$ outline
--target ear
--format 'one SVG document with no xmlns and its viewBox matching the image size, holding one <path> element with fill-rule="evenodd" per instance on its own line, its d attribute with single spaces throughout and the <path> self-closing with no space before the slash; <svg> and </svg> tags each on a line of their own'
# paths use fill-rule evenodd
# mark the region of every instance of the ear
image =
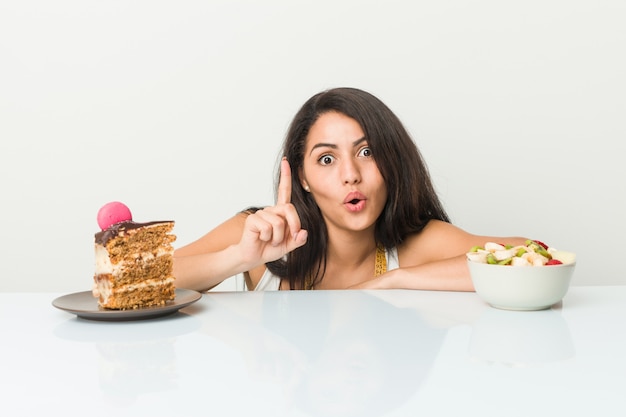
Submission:
<svg viewBox="0 0 626 417">
<path fill-rule="evenodd" d="M 301 185 L 306 192 L 310 192 L 310 188 L 304 176 L 303 170 L 301 166 L 298 171 L 301 183 Z"/>
</svg>

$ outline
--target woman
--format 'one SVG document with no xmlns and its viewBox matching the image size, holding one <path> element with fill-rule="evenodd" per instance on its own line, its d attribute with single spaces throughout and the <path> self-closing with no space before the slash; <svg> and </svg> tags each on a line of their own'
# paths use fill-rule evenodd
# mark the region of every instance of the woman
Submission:
<svg viewBox="0 0 626 417">
<path fill-rule="evenodd" d="M 394 288 L 469 291 L 473 290 L 464 254 L 472 247 L 490 241 L 524 245 L 525 238 L 507 238 L 472 235 L 452 225 L 436 194 L 426 166 L 416 146 L 400 121 L 386 105 L 368 92 L 351 88 L 338 88 L 319 93 L 308 100 L 295 116 L 285 139 L 278 183 L 276 206 L 259 209 L 250 209 L 238 214 L 198 240 L 176 251 L 174 267 L 179 287 L 205 290 L 238 273 L 244 273 L 247 288 L 261 290 L 367 288 Z"/>
</svg>

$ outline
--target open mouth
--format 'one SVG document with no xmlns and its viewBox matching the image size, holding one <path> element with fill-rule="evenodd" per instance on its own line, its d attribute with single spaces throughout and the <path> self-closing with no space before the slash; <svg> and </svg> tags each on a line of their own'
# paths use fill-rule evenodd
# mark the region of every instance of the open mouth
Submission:
<svg viewBox="0 0 626 417">
<path fill-rule="evenodd" d="M 346 208 L 350 211 L 353 212 L 358 212 L 364 209 L 366 201 L 366 199 L 364 198 L 360 198 L 354 197 L 356 198 L 347 199 L 345 203 L 344 203 Z"/>
<path fill-rule="evenodd" d="M 360 211 L 365 207 L 366 199 L 365 195 L 357 191 L 353 191 L 348 194 L 344 200 L 344 204 L 347 209 L 352 212 L 356 212 Z"/>
</svg>

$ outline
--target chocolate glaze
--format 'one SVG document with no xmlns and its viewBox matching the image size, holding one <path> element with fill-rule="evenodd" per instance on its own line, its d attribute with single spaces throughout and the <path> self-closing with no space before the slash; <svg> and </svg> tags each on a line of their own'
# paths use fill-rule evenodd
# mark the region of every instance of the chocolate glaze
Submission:
<svg viewBox="0 0 626 417">
<path fill-rule="evenodd" d="M 110 240 L 114 238 L 121 232 L 127 230 L 131 230 L 153 225 L 158 224 L 175 223 L 172 221 L 154 221 L 141 223 L 132 221 L 126 221 L 117 223 L 111 226 L 107 229 L 96 233 L 95 236 L 95 243 L 104 245 Z"/>
</svg>

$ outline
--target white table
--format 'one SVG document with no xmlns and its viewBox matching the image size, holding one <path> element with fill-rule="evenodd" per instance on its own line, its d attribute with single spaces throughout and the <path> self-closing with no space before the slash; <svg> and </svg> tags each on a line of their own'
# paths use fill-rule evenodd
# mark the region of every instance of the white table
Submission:
<svg viewBox="0 0 626 417">
<path fill-rule="evenodd" d="M 0 394 L 3 416 L 63 415 L 68 416 L 356 416 L 626 416 L 626 287 L 571 287 L 563 302 L 549 310 L 534 312 L 512 312 L 490 308 L 473 293 L 410 291 L 329 291 L 245 293 L 207 293 L 199 301 L 168 317 L 132 322 L 91 322 L 51 306 L 52 300 L 61 294 L 39 293 L 0 293 L 1 367 Z"/>
</svg>

